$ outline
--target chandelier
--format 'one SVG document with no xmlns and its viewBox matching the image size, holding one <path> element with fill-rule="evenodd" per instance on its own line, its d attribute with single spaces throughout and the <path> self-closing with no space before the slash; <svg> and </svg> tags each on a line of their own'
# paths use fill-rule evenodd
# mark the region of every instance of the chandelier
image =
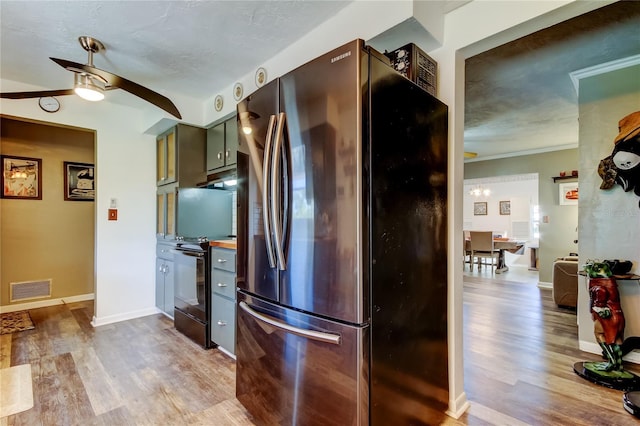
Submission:
<svg viewBox="0 0 640 426">
<path fill-rule="evenodd" d="M 469 190 L 469 195 L 476 197 L 485 196 L 489 196 L 491 193 L 490 189 L 479 185 Z"/>
</svg>

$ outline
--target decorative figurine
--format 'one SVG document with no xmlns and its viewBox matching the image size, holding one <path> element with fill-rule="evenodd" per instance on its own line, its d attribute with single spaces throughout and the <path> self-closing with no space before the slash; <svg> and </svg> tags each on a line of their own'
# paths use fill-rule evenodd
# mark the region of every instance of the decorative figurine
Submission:
<svg viewBox="0 0 640 426">
<path fill-rule="evenodd" d="M 612 188 L 616 183 L 620 185 L 625 192 L 633 191 L 635 195 L 640 196 L 640 111 L 636 111 L 626 116 L 619 121 L 619 133 L 614 140 L 614 147 L 611 155 L 601 160 L 598 168 L 598 172 L 603 181 L 599 189 L 607 190 Z"/>
<path fill-rule="evenodd" d="M 582 377 L 594 382 L 611 388 L 627 390 L 637 388 L 640 383 L 640 378 L 623 368 L 622 356 L 630 349 L 623 350 L 625 320 L 620 301 L 620 297 L 616 280 L 612 275 L 609 264 L 605 262 L 588 261 L 584 268 L 587 275 L 590 300 L 590 309 L 594 323 L 594 332 L 596 340 L 602 349 L 607 362 L 579 362 L 574 365 L 574 371 Z M 633 340 L 629 340 L 628 344 L 633 345 Z"/>
</svg>

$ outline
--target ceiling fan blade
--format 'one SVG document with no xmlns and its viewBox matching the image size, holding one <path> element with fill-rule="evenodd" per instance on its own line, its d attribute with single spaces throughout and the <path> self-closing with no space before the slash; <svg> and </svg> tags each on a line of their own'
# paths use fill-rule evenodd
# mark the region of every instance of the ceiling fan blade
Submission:
<svg viewBox="0 0 640 426">
<path fill-rule="evenodd" d="M 57 96 L 71 95 L 75 93 L 73 89 L 62 89 L 60 90 L 32 91 L 24 92 L 16 92 L 0 93 L 0 98 L 13 99 L 22 99 L 35 98 Z"/>
<path fill-rule="evenodd" d="M 63 59 L 53 58 L 49 58 L 69 71 L 78 72 L 78 70 L 95 75 L 107 81 L 108 85 L 120 88 L 148 102 L 153 104 L 180 119 L 182 118 L 176 106 L 166 97 L 160 94 L 138 84 L 114 74 L 85 64 L 81 64 Z"/>
</svg>

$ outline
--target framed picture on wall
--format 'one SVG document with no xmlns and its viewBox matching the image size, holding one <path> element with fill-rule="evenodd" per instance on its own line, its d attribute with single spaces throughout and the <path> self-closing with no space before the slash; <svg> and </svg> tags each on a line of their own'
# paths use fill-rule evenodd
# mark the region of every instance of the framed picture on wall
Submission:
<svg viewBox="0 0 640 426">
<path fill-rule="evenodd" d="M 71 201 L 95 201 L 94 169 L 94 165 L 86 163 L 64 162 L 64 200 Z"/>
<path fill-rule="evenodd" d="M 510 201 L 500 201 L 499 204 L 499 211 L 500 215 L 510 215 Z"/>
<path fill-rule="evenodd" d="M 17 199 L 25 199 L 42 200 L 42 160 L 37 158 L 22 157 L 7 155 L 0 156 L 2 165 L 2 174 L 1 178 L 2 184 L 2 198 Z"/>
<path fill-rule="evenodd" d="M 559 205 L 577 205 L 579 196 L 578 191 L 578 182 L 572 182 L 570 183 L 563 183 L 559 184 Z"/>
<path fill-rule="evenodd" d="M 487 215 L 487 202 L 474 202 L 474 215 Z"/>
</svg>

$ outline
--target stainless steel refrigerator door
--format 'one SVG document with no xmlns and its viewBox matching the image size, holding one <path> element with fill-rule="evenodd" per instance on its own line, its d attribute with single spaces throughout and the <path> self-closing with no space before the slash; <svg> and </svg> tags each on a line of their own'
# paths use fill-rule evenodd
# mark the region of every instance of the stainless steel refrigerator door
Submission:
<svg viewBox="0 0 640 426">
<path fill-rule="evenodd" d="M 315 317 L 291 310 L 239 293 L 237 313 L 237 363 L 236 396 L 254 417 L 256 424 L 283 425 L 368 425 L 368 327 L 349 326 Z"/>
<path fill-rule="evenodd" d="M 366 302 L 368 298 L 363 287 L 361 233 L 362 200 L 361 163 L 361 81 L 361 64 L 363 60 L 362 42 L 358 40 L 336 49 L 292 71 L 280 79 L 280 107 L 285 114 L 289 140 L 284 146 L 284 172 L 288 179 L 287 194 L 290 207 L 283 215 L 287 225 L 283 227 L 286 266 L 280 277 L 280 302 L 288 306 L 347 322 L 360 324 L 367 321 Z"/>
<path fill-rule="evenodd" d="M 270 214 L 270 198 L 269 175 L 271 167 L 273 138 L 278 110 L 278 80 L 274 80 L 240 102 L 237 107 L 239 144 L 237 167 L 238 183 L 237 187 L 238 201 L 237 242 L 237 287 L 253 294 L 277 301 L 279 296 L 278 282 Z"/>
</svg>

